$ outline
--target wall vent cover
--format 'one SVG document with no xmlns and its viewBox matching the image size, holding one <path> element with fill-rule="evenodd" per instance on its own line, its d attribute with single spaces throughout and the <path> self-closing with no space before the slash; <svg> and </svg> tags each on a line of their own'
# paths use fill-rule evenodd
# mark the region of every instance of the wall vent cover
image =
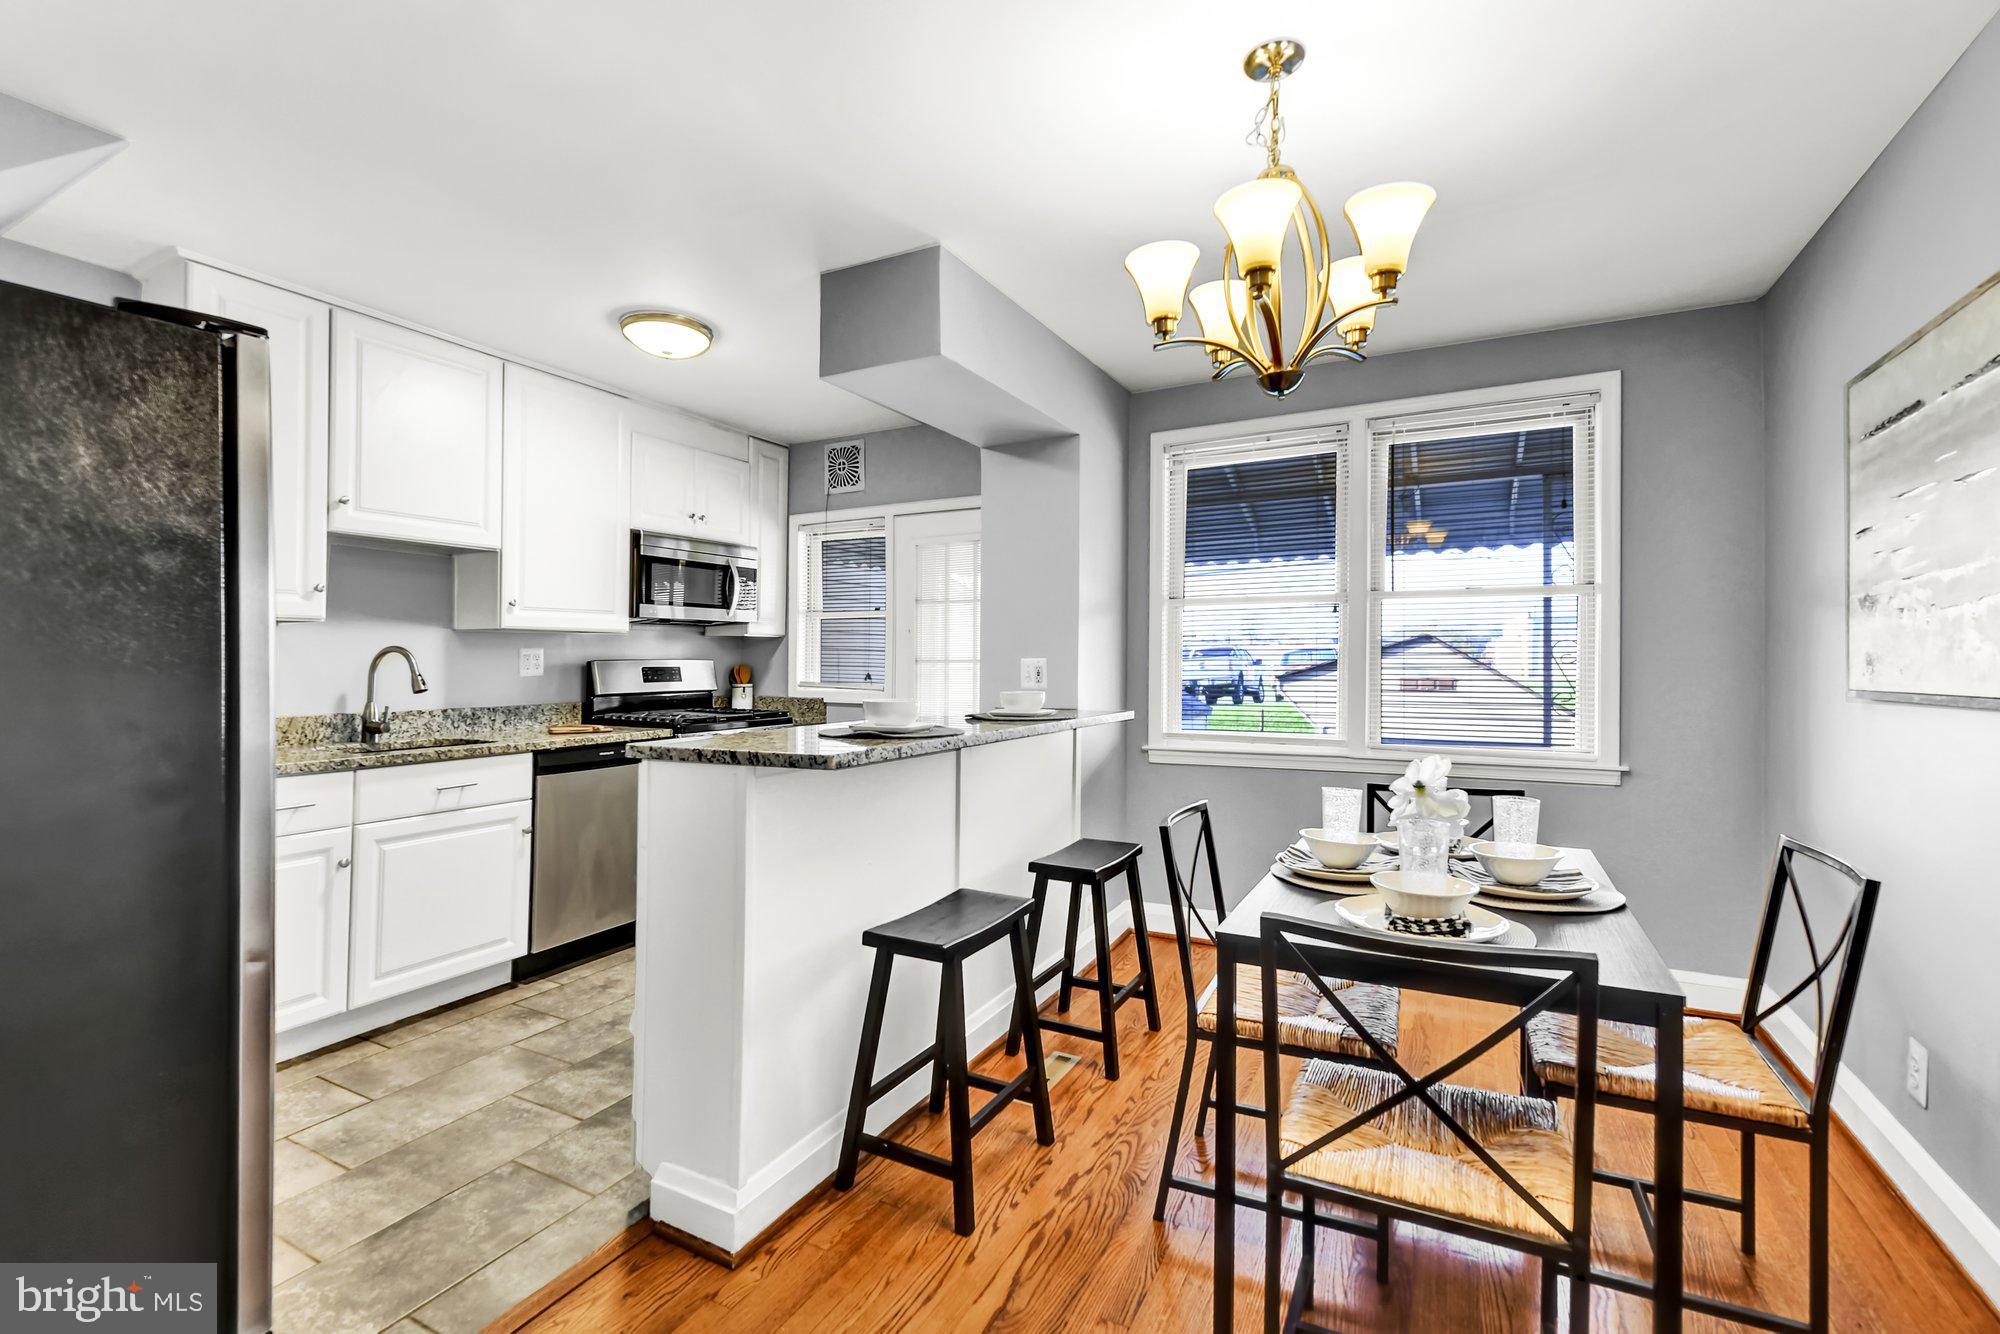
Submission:
<svg viewBox="0 0 2000 1334">
<path fill-rule="evenodd" d="M 828 445 L 825 454 L 825 490 L 828 495 L 865 491 L 864 441 L 859 440 Z"/>
</svg>

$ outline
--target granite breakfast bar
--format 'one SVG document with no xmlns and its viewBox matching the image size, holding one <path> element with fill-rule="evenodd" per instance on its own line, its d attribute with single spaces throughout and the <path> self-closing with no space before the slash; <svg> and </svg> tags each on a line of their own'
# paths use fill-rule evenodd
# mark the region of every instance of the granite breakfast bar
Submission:
<svg viewBox="0 0 2000 1334">
<path fill-rule="evenodd" d="M 833 1173 L 872 961 L 859 941 L 863 930 L 965 887 L 1026 896 L 1028 862 L 1080 835 L 1081 730 L 1122 723 L 1130 712 L 1099 712 L 1025 723 L 980 723 L 946 739 L 843 741 L 834 727 L 794 727 L 634 744 L 629 752 L 641 759 L 634 1068 L 637 1160 L 652 1174 L 652 1217 L 709 1247 L 734 1255 Z M 934 1040 L 936 971 L 912 967 L 895 971 L 878 1070 L 890 1071 Z M 997 949 L 972 959 L 965 972 L 968 1048 L 977 1050 L 1005 1031 L 1013 993 L 1008 962 Z M 868 1127 L 876 1131 L 927 1097 L 928 1074 L 921 1072 L 873 1106 Z M 1038 967 L 1061 953 L 1060 931 L 1043 931 Z M 1052 886 L 1048 916 L 1060 923 L 1068 905 Z M 1087 928 L 1077 957 L 1091 955 Z M 1006 1112 L 988 1134 L 1005 1134 Z"/>
</svg>

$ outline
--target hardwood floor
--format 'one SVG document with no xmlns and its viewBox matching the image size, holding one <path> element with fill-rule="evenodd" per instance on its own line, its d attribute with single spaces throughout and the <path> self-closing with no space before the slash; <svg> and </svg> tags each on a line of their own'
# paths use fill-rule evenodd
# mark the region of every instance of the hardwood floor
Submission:
<svg viewBox="0 0 2000 1334">
<path fill-rule="evenodd" d="M 951 1233 L 948 1185 L 892 1163 L 865 1162 L 852 1192 L 822 1194 L 734 1272 L 702 1260 L 655 1236 L 641 1241 L 574 1288 L 525 1327 L 536 1331 L 683 1330 L 1204 1330 L 1210 1321 L 1210 1203 L 1177 1192 L 1163 1225 L 1150 1217 L 1182 1051 L 1180 984 L 1171 944 L 1154 941 L 1164 999 L 1162 1033 L 1148 1033 L 1139 1004 L 1120 1011 L 1121 1081 L 1106 1083 L 1094 1048 L 1052 1034 L 1050 1048 L 1084 1053 L 1084 1061 L 1053 1088 L 1058 1141 L 1051 1150 L 1035 1146 L 1028 1111 L 1008 1109 L 974 1143 L 978 1228 L 968 1239 Z M 1833 1310 L 1840 1330 L 2000 1330 L 2000 1318 L 1843 1131 L 1833 1154 Z M 1347 1331 L 1535 1329 L 1537 1301 L 1535 1268 L 1512 1253 L 1415 1229 L 1398 1229 L 1389 1286 L 1377 1286 L 1368 1242 L 1321 1232 L 1316 1319 Z M 1734 1215 L 1689 1208 L 1688 1281 L 1699 1290 L 1788 1312 L 1804 1311 L 1804 1146 L 1760 1145 L 1759 1253 L 1751 1258 L 1736 1250 Z M 1462 1048 L 1489 1018 L 1481 1006 L 1411 997 L 1404 1008 L 1405 1059 L 1421 1070 Z M 1600 1193 L 1597 1250 L 1602 1263 L 1642 1273 L 1650 1261 L 1632 1204 Z M 1238 1328 L 1261 1329 L 1262 1214 L 1239 1210 Z M 1599 1164 L 1647 1173 L 1651 1124 L 1633 1113 L 1601 1112 Z M 1733 1138 L 1694 1127 L 1687 1152 L 1691 1185 L 1734 1193 L 1737 1163 Z M 1592 1296 L 1594 1330 L 1649 1329 L 1649 1303 L 1598 1289 Z M 1504 1046 L 1460 1080 L 1518 1089 L 1517 1056 Z M 901 1135 L 923 1149 L 945 1150 L 944 1120 L 919 1114 Z M 1182 1147 L 1181 1170 L 1207 1170 L 1206 1148 L 1190 1140 Z M 1246 1123 L 1241 1144 L 1255 1171 L 1261 1132 Z M 1246 1061 L 1245 1096 L 1262 1102 L 1255 1056 Z M 1120 978 L 1135 969 L 1129 938 L 1114 953 Z M 1015 1067 L 992 1051 L 978 1065 L 992 1073 Z M 1203 984 L 1214 967 L 1206 950 L 1196 956 Z M 1692 1316 L 1690 1330 L 1725 1326 Z M 1296 1229 L 1286 1233 L 1295 1260 Z"/>
</svg>

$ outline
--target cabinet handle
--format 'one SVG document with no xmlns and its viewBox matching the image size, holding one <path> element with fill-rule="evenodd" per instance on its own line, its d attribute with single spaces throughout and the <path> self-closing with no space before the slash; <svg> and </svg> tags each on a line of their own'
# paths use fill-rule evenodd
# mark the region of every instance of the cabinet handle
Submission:
<svg viewBox="0 0 2000 1334">
<path fill-rule="evenodd" d="M 707 517 L 705 513 L 697 515 L 697 520 L 704 523 L 707 522 Z"/>
<path fill-rule="evenodd" d="M 440 792 L 450 790 L 458 790 L 470 788 L 478 785 L 477 780 L 465 782 L 443 785 L 436 785 L 436 790 Z"/>
<path fill-rule="evenodd" d="M 318 804 L 311 801 L 276 807 L 274 813 L 280 814 L 313 807 Z"/>
<path fill-rule="evenodd" d="M 510 609 L 518 608 L 518 600 L 510 598 L 507 604 Z"/>
<path fill-rule="evenodd" d="M 534 832 L 532 826 L 528 826 L 523 828 L 521 832 L 525 836 L 530 835 Z"/>
<path fill-rule="evenodd" d="M 352 865 L 352 857 L 343 857 L 337 861 L 336 865 L 337 869 L 346 869 Z"/>
<path fill-rule="evenodd" d="M 314 584 L 312 591 L 316 593 L 325 593 L 327 585 L 323 582 Z"/>
<path fill-rule="evenodd" d="M 351 497 L 347 495 L 342 495 L 337 498 L 337 504 L 345 506 L 351 503 Z"/>
</svg>

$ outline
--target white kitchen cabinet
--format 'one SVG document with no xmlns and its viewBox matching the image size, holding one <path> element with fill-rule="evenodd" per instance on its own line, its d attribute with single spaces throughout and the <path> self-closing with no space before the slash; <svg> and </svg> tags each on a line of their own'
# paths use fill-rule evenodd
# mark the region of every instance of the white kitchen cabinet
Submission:
<svg viewBox="0 0 2000 1334">
<path fill-rule="evenodd" d="M 751 466 L 747 444 L 739 453 L 694 446 L 675 438 L 673 423 L 634 404 L 628 429 L 631 470 L 630 527 L 646 532 L 735 543 L 750 542 Z"/>
<path fill-rule="evenodd" d="M 622 397 L 509 363 L 504 373 L 504 493 L 501 550 L 455 557 L 455 628 L 625 632 L 630 626 L 631 555 L 627 492 L 629 470 Z"/>
<path fill-rule="evenodd" d="M 352 831 L 344 822 L 336 828 L 284 836 L 276 839 L 273 976 L 275 1025 L 279 1032 L 342 1013 L 348 1005 L 350 900 Z"/>
<path fill-rule="evenodd" d="M 338 308 L 332 314 L 331 504 L 329 526 L 334 533 L 466 549 L 496 549 L 502 538 L 502 431 L 503 363 L 497 358 L 418 331 Z"/>
<path fill-rule="evenodd" d="M 533 801 L 521 801 L 354 826 L 352 921 L 348 1005 L 358 1007 L 519 957 L 527 951 Z"/>
<path fill-rule="evenodd" d="M 751 624 L 711 627 L 708 632 L 713 637 L 777 638 L 787 634 L 787 586 L 790 560 L 789 485 L 789 450 L 784 446 L 755 440 L 752 479 L 752 503 L 746 540 L 759 551 L 757 616 Z"/>
<path fill-rule="evenodd" d="M 330 305 L 236 274 L 169 256 L 146 276 L 145 298 L 254 325 L 266 330 L 270 372 L 272 590 L 275 618 L 283 622 L 326 619 L 330 340 Z"/>
</svg>

